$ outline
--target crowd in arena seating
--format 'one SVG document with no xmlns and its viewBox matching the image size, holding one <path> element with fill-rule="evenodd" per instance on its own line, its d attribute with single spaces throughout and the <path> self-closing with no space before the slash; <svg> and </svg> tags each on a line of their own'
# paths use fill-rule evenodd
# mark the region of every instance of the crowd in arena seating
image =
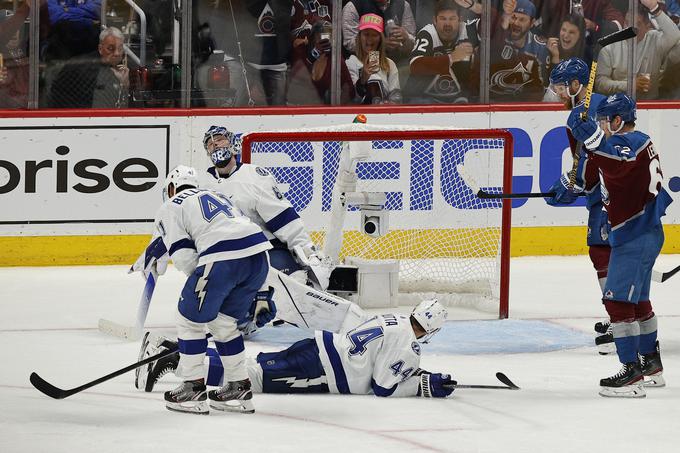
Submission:
<svg viewBox="0 0 680 453">
<path fill-rule="evenodd" d="M 137 0 L 146 17 L 146 35 L 142 43 L 140 18 L 124 0 L 29 0 L 20 1 L 0 0 L 0 108 L 26 108 L 28 104 L 28 23 L 33 5 L 39 6 L 39 107 L 70 108 L 177 107 L 188 97 L 192 107 L 271 106 L 296 106 L 330 104 L 444 104 L 479 103 L 487 92 L 490 103 L 556 101 L 548 87 L 550 70 L 562 60 L 576 56 L 591 64 L 597 38 L 631 25 L 638 29 L 633 62 L 628 62 L 633 39 L 608 46 L 599 54 L 595 91 L 604 94 L 635 89 L 638 99 L 680 99 L 680 0 L 342 0 L 341 17 L 333 18 L 333 0 L 193 0 L 191 46 L 183 44 L 175 26 L 175 2 L 171 0 Z M 185 88 L 180 56 L 185 47 L 191 51 L 191 87 Z M 485 22 L 490 21 L 490 39 L 482 39 Z M 143 48 L 146 52 L 145 62 L 139 59 Z"/>
</svg>

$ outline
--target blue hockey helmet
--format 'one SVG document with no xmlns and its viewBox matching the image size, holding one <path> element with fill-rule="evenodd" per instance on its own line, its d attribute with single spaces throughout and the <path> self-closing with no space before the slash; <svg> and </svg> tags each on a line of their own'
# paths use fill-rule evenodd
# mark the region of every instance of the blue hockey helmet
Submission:
<svg viewBox="0 0 680 453">
<path fill-rule="evenodd" d="M 586 63 L 582 59 L 576 58 L 569 58 L 558 63 L 551 72 L 550 77 L 550 84 L 569 84 L 574 80 L 578 80 L 583 85 L 587 85 L 589 81 L 589 69 Z"/>
<path fill-rule="evenodd" d="M 217 167 L 226 167 L 233 156 L 239 154 L 241 150 L 241 140 L 223 126 L 211 126 L 205 134 L 204 133 L 203 144 L 206 151 L 207 151 L 212 163 Z M 224 137 L 226 140 L 226 144 L 222 146 L 214 148 L 212 151 L 209 150 L 208 145 L 210 141 L 215 139 L 218 137 Z"/>
<path fill-rule="evenodd" d="M 623 92 L 620 92 L 610 96 L 604 100 L 598 105 L 596 114 L 598 120 L 603 119 L 610 121 L 616 116 L 620 116 L 624 123 L 627 122 L 634 122 L 636 119 L 636 101 Z"/>
</svg>

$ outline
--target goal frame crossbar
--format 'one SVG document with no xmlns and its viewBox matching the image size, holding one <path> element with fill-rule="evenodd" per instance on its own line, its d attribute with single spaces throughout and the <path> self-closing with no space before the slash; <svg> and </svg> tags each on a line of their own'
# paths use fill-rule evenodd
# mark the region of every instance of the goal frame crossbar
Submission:
<svg viewBox="0 0 680 453">
<path fill-rule="evenodd" d="M 503 193 L 512 193 L 513 137 L 507 129 L 409 129 L 405 130 L 389 129 L 390 125 L 384 125 L 385 129 L 357 130 L 333 130 L 331 125 L 327 131 L 318 129 L 314 130 L 280 131 L 267 131 L 245 134 L 242 138 L 242 162 L 251 163 L 251 149 L 254 143 L 271 142 L 324 142 L 416 140 L 487 139 L 502 139 L 504 144 L 503 167 Z M 509 316 L 509 282 L 511 217 L 512 199 L 503 199 L 501 219 L 500 269 L 499 318 L 504 319 Z M 384 136 L 388 133 L 389 137 Z"/>
</svg>

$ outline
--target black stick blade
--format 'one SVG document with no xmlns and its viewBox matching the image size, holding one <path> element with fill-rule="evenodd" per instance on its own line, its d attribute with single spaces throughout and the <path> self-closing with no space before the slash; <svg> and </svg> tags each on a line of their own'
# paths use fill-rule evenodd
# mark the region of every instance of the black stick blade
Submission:
<svg viewBox="0 0 680 453">
<path fill-rule="evenodd" d="M 70 395 L 68 392 L 58 388 L 41 378 L 37 373 L 33 372 L 30 376 L 30 381 L 33 386 L 38 390 L 44 394 L 54 399 L 61 399 L 65 398 Z"/>
<path fill-rule="evenodd" d="M 497 372 L 496 375 L 497 379 L 507 386 L 511 389 L 516 390 L 521 389 L 516 385 L 504 374 L 500 372 Z"/>
<path fill-rule="evenodd" d="M 629 39 L 637 35 L 637 29 L 633 27 L 629 27 L 615 32 L 603 37 L 598 40 L 598 44 L 602 47 L 604 47 L 610 44 Z"/>
</svg>

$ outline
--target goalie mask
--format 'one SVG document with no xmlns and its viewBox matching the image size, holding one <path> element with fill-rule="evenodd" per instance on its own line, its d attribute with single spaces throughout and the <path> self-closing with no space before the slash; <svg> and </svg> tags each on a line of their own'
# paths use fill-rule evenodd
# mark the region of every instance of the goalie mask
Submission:
<svg viewBox="0 0 680 453">
<path fill-rule="evenodd" d="M 435 299 L 431 299 L 429 300 L 425 300 L 415 307 L 411 314 L 411 315 L 418 323 L 426 333 L 423 337 L 419 338 L 418 341 L 422 343 L 426 343 L 440 330 L 447 318 L 448 314 L 446 308 Z"/>
<path fill-rule="evenodd" d="M 165 180 L 163 191 L 163 200 L 164 202 L 171 198 L 169 195 L 169 187 L 171 183 L 175 189 L 174 195 L 186 188 L 196 188 L 199 184 L 196 170 L 194 168 L 182 165 L 180 165 L 169 172 Z"/>
<path fill-rule="evenodd" d="M 203 143 L 205 149 L 213 165 L 218 168 L 223 168 L 228 165 L 232 157 L 240 153 L 241 149 L 240 138 L 238 138 L 224 127 L 218 126 L 211 126 L 208 131 L 204 134 Z"/>
</svg>

